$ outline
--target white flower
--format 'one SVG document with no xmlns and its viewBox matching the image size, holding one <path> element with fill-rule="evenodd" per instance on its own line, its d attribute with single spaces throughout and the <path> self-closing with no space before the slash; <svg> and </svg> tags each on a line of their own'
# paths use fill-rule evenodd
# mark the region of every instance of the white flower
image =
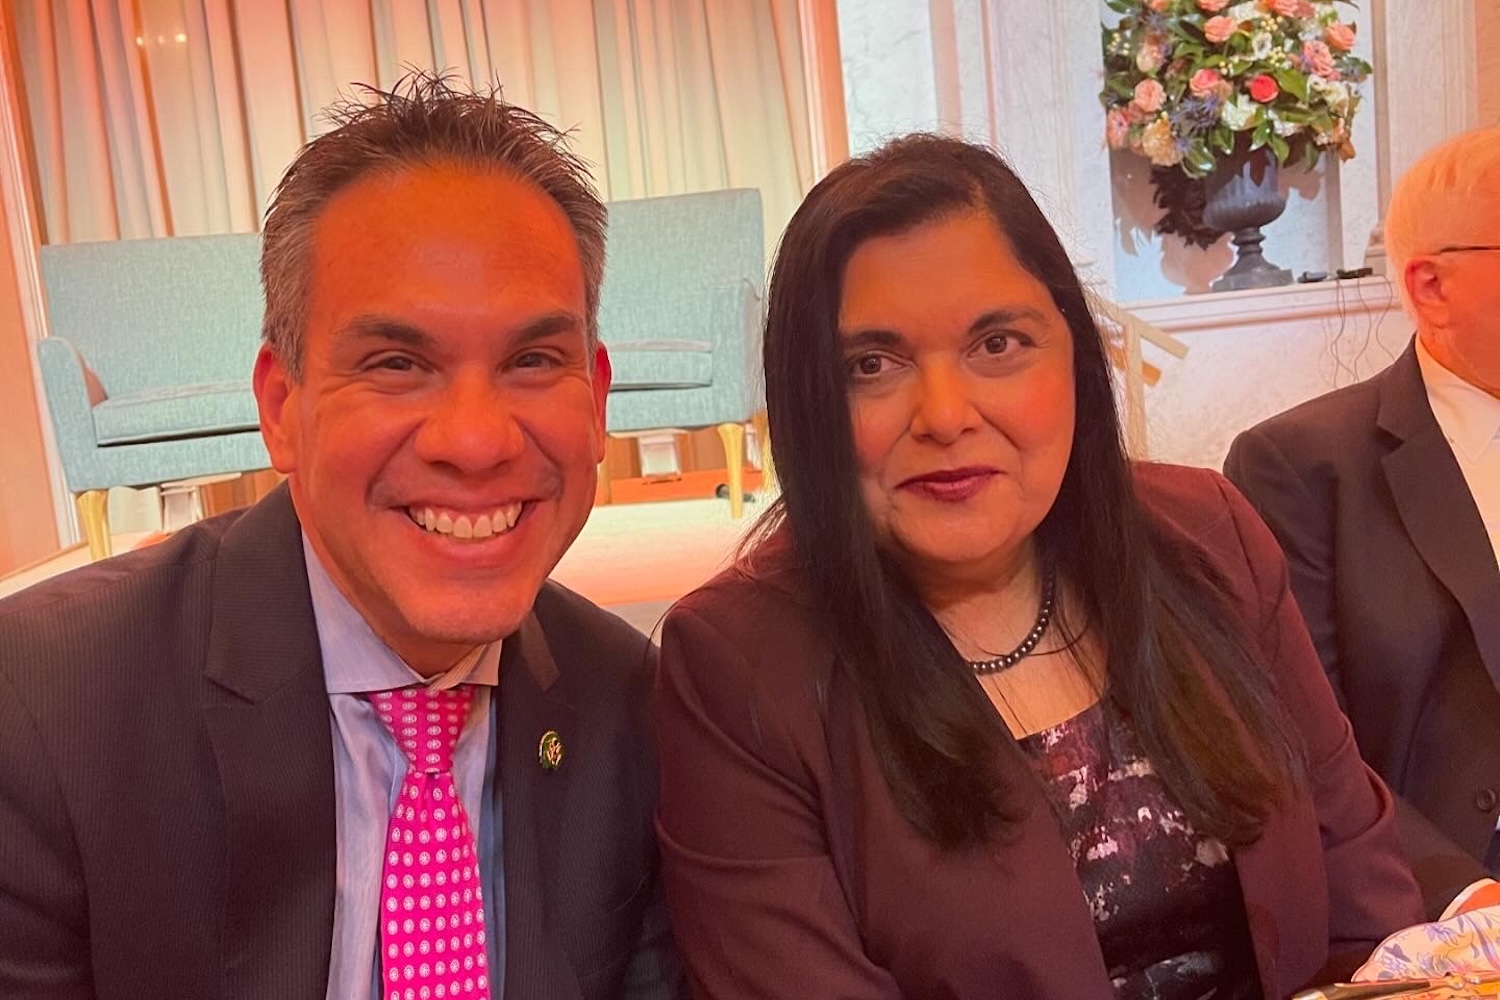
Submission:
<svg viewBox="0 0 1500 1000">
<path fill-rule="evenodd" d="M 1251 127 L 1258 110 L 1258 105 L 1245 94 L 1238 94 L 1233 100 L 1225 102 L 1220 111 L 1220 120 L 1233 131 L 1243 131 Z"/>
<path fill-rule="evenodd" d="M 1273 112 L 1270 115 L 1275 133 L 1279 136 L 1284 137 L 1289 137 L 1302 131 L 1305 127 L 1303 124 L 1285 121 Z"/>
<path fill-rule="evenodd" d="M 1271 34 L 1265 31 L 1261 31 L 1254 34 L 1251 39 L 1251 51 L 1254 59 L 1265 59 L 1271 51 L 1273 44 L 1273 39 Z"/>
<path fill-rule="evenodd" d="M 1136 55 L 1135 63 L 1140 72 L 1148 75 L 1153 73 L 1164 64 L 1166 55 L 1165 48 L 1153 42 L 1147 42 L 1142 44 Z"/>
<path fill-rule="evenodd" d="M 1321 98 L 1337 116 L 1346 116 L 1350 113 L 1351 93 L 1349 86 L 1342 81 L 1332 81 L 1312 75 L 1309 79 L 1309 96 L 1313 98 Z"/>
<path fill-rule="evenodd" d="M 1260 17 L 1262 13 L 1256 0 L 1247 0 L 1234 5 L 1224 11 L 1223 15 L 1242 23 Z"/>
</svg>

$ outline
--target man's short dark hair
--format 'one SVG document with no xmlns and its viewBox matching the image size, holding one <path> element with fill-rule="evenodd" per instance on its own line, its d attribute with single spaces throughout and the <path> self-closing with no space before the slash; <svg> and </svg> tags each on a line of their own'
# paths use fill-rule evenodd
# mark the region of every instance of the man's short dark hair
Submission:
<svg viewBox="0 0 1500 1000">
<path fill-rule="evenodd" d="M 606 210 L 593 186 L 585 163 L 566 148 L 566 135 L 529 111 L 503 101 L 498 85 L 487 92 L 458 89 L 449 77 L 416 71 L 400 79 L 389 91 L 362 85 L 363 100 L 348 100 L 325 112 L 334 127 L 305 145 L 290 165 L 275 191 L 267 211 L 262 236 L 261 274 L 266 301 L 262 336 L 295 380 L 301 376 L 315 224 L 325 206 L 337 192 L 371 174 L 446 163 L 505 174 L 532 184 L 555 201 L 568 218 L 576 238 L 584 272 L 589 338 L 597 338 L 597 311 L 605 257 Z"/>
</svg>

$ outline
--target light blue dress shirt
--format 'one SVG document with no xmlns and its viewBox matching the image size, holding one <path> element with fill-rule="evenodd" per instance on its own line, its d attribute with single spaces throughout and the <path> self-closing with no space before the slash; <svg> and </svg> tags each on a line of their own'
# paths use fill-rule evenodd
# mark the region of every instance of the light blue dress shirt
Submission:
<svg viewBox="0 0 1500 1000">
<path fill-rule="evenodd" d="M 333 930 L 327 997 L 331 1000 L 379 1000 L 381 980 L 378 919 L 384 845 L 390 814 L 407 769 L 406 758 L 363 694 L 426 683 L 441 689 L 465 682 L 476 686 L 469 716 L 455 749 L 453 767 L 457 790 L 476 833 L 486 914 L 492 997 L 504 995 L 503 867 L 500 863 L 501 823 L 495 791 L 495 688 L 498 682 L 501 642 L 490 643 L 433 680 L 426 682 L 377 637 L 329 577 L 304 536 L 303 545 L 330 706 L 334 760 L 337 862 Z"/>
</svg>

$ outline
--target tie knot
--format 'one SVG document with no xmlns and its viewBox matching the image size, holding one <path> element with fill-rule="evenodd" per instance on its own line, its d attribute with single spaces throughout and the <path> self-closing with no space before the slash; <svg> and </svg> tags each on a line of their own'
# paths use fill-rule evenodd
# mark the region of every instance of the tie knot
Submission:
<svg viewBox="0 0 1500 1000">
<path fill-rule="evenodd" d="M 437 690 L 421 686 L 371 693 L 368 697 L 378 716 L 393 736 L 412 768 L 425 773 L 435 773 L 451 769 L 454 750 L 465 723 L 473 692 L 471 685 L 463 684 L 449 689 Z"/>
</svg>

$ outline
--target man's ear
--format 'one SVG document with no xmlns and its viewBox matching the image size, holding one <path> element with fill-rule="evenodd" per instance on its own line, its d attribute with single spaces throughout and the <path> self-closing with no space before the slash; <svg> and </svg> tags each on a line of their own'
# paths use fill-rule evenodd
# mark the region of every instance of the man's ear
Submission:
<svg viewBox="0 0 1500 1000">
<path fill-rule="evenodd" d="M 252 382 L 258 408 L 261 431 L 274 468 L 285 475 L 296 470 L 298 427 L 296 403 L 298 386 L 292 380 L 284 364 L 270 347 L 263 344 L 256 358 Z"/>
<path fill-rule="evenodd" d="M 1446 324 L 1448 311 L 1447 292 L 1443 284 L 1442 265 L 1432 257 L 1417 257 L 1406 262 L 1402 277 L 1407 299 L 1420 324 L 1424 326 L 1442 326 Z"/>
<path fill-rule="evenodd" d="M 612 367 L 606 347 L 601 342 L 595 348 L 592 382 L 598 443 L 596 461 L 603 461 L 607 449 L 606 416 L 607 397 L 612 381 Z"/>
</svg>

